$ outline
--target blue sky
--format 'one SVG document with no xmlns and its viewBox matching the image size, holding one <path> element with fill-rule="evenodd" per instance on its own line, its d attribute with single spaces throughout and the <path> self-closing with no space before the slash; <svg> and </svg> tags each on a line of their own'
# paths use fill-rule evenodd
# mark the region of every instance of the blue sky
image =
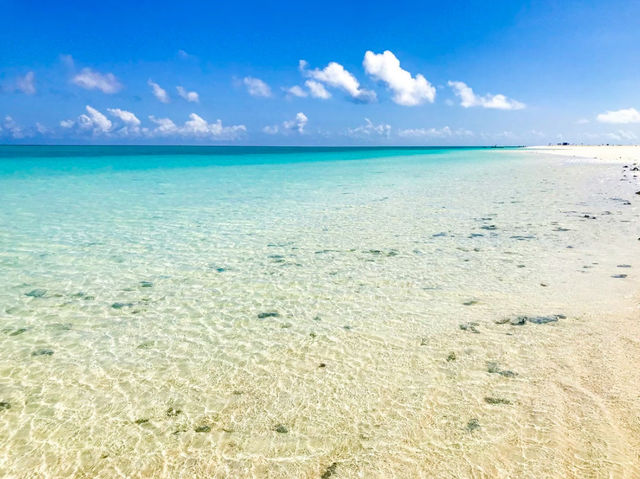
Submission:
<svg viewBox="0 0 640 479">
<path fill-rule="evenodd" d="M 640 1 L 570 1 L 330 2 L 150 2 L 65 2 L 0 0 L 0 143 L 374 145 L 545 144 L 549 142 L 640 143 Z"/>
</svg>

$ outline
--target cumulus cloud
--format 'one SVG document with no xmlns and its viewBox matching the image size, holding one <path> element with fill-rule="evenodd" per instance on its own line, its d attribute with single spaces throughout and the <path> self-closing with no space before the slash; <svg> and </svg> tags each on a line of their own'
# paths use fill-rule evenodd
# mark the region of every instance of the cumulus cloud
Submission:
<svg viewBox="0 0 640 479">
<path fill-rule="evenodd" d="M 271 97 L 271 90 L 269 86 L 263 81 L 261 79 L 248 76 L 243 79 L 243 83 L 247 88 L 248 93 L 253 96 L 262 97 Z"/>
<path fill-rule="evenodd" d="M 459 97 L 461 101 L 461 105 L 465 108 L 479 106 L 484 108 L 508 110 L 517 110 L 525 108 L 525 104 L 516 100 L 510 99 L 501 94 L 494 95 L 488 94 L 484 96 L 475 95 L 471 87 L 460 81 L 449 81 L 448 84 L 454 91 L 455 95 Z"/>
<path fill-rule="evenodd" d="M 11 116 L 7 115 L 4 119 L 2 125 L 7 132 L 15 139 L 21 139 L 31 135 L 26 131 L 19 125 L 16 122 Z"/>
<path fill-rule="evenodd" d="M 303 98 L 308 96 L 308 94 L 303 88 L 298 85 L 294 85 L 294 86 L 288 88 L 284 88 L 284 91 L 289 95 L 297 97 Z"/>
<path fill-rule="evenodd" d="M 265 126 L 262 130 L 263 132 L 269 134 L 276 134 L 280 132 L 285 134 L 292 131 L 296 131 L 300 134 L 304 134 L 304 129 L 308 121 L 308 117 L 302 112 L 298 112 L 294 119 L 285 121 L 282 124 L 282 129 L 279 125 L 275 125 Z"/>
<path fill-rule="evenodd" d="M 324 92 L 321 91 L 317 85 L 313 85 L 320 98 L 328 98 L 328 93 L 322 84 L 341 89 L 348 93 L 354 100 L 366 103 L 372 102 L 376 100 L 376 96 L 375 92 L 361 88 L 360 84 L 353 74 L 348 71 L 340 64 L 336 62 L 331 62 L 323 69 L 308 70 L 306 61 L 300 59 L 300 70 L 306 76 L 318 82 Z M 307 83 L 307 87 L 313 92 L 312 88 Z"/>
<path fill-rule="evenodd" d="M 85 68 L 71 79 L 73 83 L 85 89 L 91 90 L 96 89 L 102 91 L 103 93 L 110 94 L 116 93 L 122 89 L 122 85 L 112 73 L 103 74 L 89 68 Z"/>
<path fill-rule="evenodd" d="M 331 97 L 331 95 L 326 89 L 323 84 L 313 80 L 307 80 L 305 83 L 312 97 L 317 98 L 323 99 L 327 99 Z"/>
<path fill-rule="evenodd" d="M 246 132 L 246 127 L 242 125 L 223 126 L 220 118 L 213 123 L 209 123 L 204 119 L 195 113 L 191 113 L 188 120 L 181 126 L 176 125 L 170 118 L 157 118 L 153 116 L 149 116 L 150 120 L 158 126 L 149 132 L 153 136 L 178 136 L 202 139 L 212 139 L 217 140 L 230 139 L 234 139 Z"/>
<path fill-rule="evenodd" d="M 95 134 L 106 133 L 111 129 L 112 123 L 106 116 L 96 109 L 88 105 L 85 106 L 87 113 L 79 116 L 76 122 L 81 129 L 92 129 Z"/>
<path fill-rule="evenodd" d="M 179 95 L 180 96 L 189 102 L 193 102 L 198 103 L 199 101 L 199 96 L 197 92 L 193 91 L 187 91 L 181 86 L 177 86 L 176 88 Z"/>
<path fill-rule="evenodd" d="M 474 136 L 473 132 L 465 129 L 452 130 L 450 127 L 446 126 L 438 129 L 436 128 L 426 128 L 406 129 L 398 131 L 398 136 L 408 138 L 442 138 L 458 136 Z"/>
<path fill-rule="evenodd" d="M 108 108 L 107 110 L 110 114 L 124 123 L 124 124 L 134 126 L 140 126 L 141 123 L 134 113 L 125 110 Z"/>
<path fill-rule="evenodd" d="M 375 125 L 369 118 L 365 118 L 365 124 L 348 130 L 347 132 L 349 136 L 360 137 L 382 136 L 389 137 L 391 132 L 391 126 L 387 124 L 381 124 Z"/>
<path fill-rule="evenodd" d="M 151 87 L 153 95 L 162 103 L 169 103 L 170 99 L 166 91 L 158 84 L 149 79 L 147 83 Z"/>
<path fill-rule="evenodd" d="M 389 88 L 394 92 L 393 101 L 398 104 L 406 106 L 415 106 L 423 103 L 427 101 L 432 103 L 435 99 L 436 89 L 426 79 L 423 75 L 418 74 L 413 78 L 410 72 L 401 68 L 399 60 L 392 52 L 387 50 L 380 54 L 376 54 L 371 51 L 366 51 L 363 63 L 366 72 L 373 77 L 386 83 Z"/>
<path fill-rule="evenodd" d="M 35 82 L 35 76 L 33 71 L 29 71 L 27 74 L 22 77 L 19 77 L 16 81 L 16 89 L 28 95 L 32 95 L 36 93 Z"/>
<path fill-rule="evenodd" d="M 605 123 L 623 124 L 634 123 L 640 123 L 640 113 L 634 108 L 629 108 L 613 111 L 608 111 L 604 113 L 597 115 L 597 121 Z"/>
<path fill-rule="evenodd" d="M 630 131 L 620 130 L 616 132 L 612 132 L 605 135 L 608 139 L 610 139 L 615 141 L 624 142 L 634 141 L 638 138 L 636 134 Z"/>
</svg>

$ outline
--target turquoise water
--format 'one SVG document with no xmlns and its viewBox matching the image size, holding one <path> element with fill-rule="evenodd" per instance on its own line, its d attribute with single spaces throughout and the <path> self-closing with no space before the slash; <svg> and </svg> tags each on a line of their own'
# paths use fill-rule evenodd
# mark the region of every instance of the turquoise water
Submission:
<svg viewBox="0 0 640 479">
<path fill-rule="evenodd" d="M 554 412 L 553 401 L 532 403 L 544 374 L 536 365 L 546 361 L 550 347 L 575 336 L 575 319 L 620 308 L 636 280 L 632 268 L 620 279 L 618 264 L 633 264 L 638 210 L 615 199 L 630 197 L 630 185 L 619 183 L 619 165 L 571 164 L 514 150 L 426 148 L 47 147 L 0 147 L 0 400 L 11 406 L 0 411 L 0 476 L 21 477 L 318 477 L 334 463 L 342 477 L 484 477 L 540 477 L 578 454 L 604 454 Z M 518 314 L 566 316 L 556 324 L 507 330 L 495 320 Z M 608 429 L 593 406 L 585 406 L 597 434 Z M 488 407 L 483 397 L 495 394 L 520 407 Z M 512 376 L 488 371 L 487 362 L 516 373 Z M 564 438 L 576 446 L 552 455 Z M 598 463 L 585 459 L 585 467 L 598 469 Z"/>
</svg>

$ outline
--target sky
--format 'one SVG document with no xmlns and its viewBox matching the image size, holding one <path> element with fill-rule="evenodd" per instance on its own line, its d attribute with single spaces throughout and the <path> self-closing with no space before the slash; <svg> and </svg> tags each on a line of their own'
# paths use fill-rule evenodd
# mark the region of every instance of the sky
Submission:
<svg viewBox="0 0 640 479">
<path fill-rule="evenodd" d="M 313 145 L 532 145 L 562 142 L 628 144 L 640 143 L 640 1 L 582 1 L 562 0 L 424 1 L 224 2 L 116 1 L 112 2 L 0 0 L 0 144 L 168 144 Z"/>
</svg>

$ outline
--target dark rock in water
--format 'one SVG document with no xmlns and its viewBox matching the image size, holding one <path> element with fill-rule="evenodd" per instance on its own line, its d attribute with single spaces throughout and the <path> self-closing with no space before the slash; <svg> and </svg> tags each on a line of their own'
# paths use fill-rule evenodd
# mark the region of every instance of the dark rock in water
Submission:
<svg viewBox="0 0 640 479">
<path fill-rule="evenodd" d="M 619 268 L 631 268 L 631 265 L 627 264 L 620 264 L 616 266 Z"/>
<path fill-rule="evenodd" d="M 44 296 L 47 292 L 47 290 L 45 289 L 35 289 L 31 291 L 25 294 L 25 295 L 29 297 L 40 298 Z"/>
<path fill-rule="evenodd" d="M 476 327 L 480 324 L 476 322 L 466 322 L 468 323 L 463 323 L 459 324 L 459 328 L 464 331 L 470 331 L 474 333 L 478 334 L 481 332 Z"/>
<path fill-rule="evenodd" d="M 121 309 L 127 307 L 131 307 L 135 304 L 131 303 L 127 303 L 118 302 L 114 303 L 110 306 L 114 309 Z"/>
<path fill-rule="evenodd" d="M 347 330 L 351 330 L 353 328 L 349 325 L 345 325 L 344 324 L 343 329 Z"/>
<path fill-rule="evenodd" d="M 423 346 L 428 345 L 428 338 L 424 337 L 422 337 L 420 341 L 420 346 Z"/>
<path fill-rule="evenodd" d="M 501 375 L 505 377 L 514 377 L 518 374 L 510 370 L 504 370 L 500 368 L 497 362 L 489 361 L 491 362 L 487 362 L 487 371 L 492 374 L 497 374 Z"/>
<path fill-rule="evenodd" d="M 9 337 L 10 336 L 17 336 L 21 334 L 22 334 L 27 331 L 27 328 L 20 328 L 10 333 Z"/>
<path fill-rule="evenodd" d="M 626 278 L 627 276 L 627 274 L 616 274 L 611 276 L 613 278 L 621 279 L 622 278 Z"/>
<path fill-rule="evenodd" d="M 478 303 L 478 300 L 469 300 L 464 302 L 463 301 L 463 305 L 468 306 L 474 305 Z"/>
<path fill-rule="evenodd" d="M 560 319 L 566 319 L 566 316 L 561 314 L 557 314 L 555 315 L 545 316 L 527 317 L 527 321 L 534 324 L 547 324 L 552 322 L 556 322 Z"/>
<path fill-rule="evenodd" d="M 570 231 L 570 229 L 562 227 L 558 227 L 553 230 L 553 231 L 560 232 L 565 232 Z"/>
<path fill-rule="evenodd" d="M 149 423 L 149 419 L 146 418 L 143 418 L 135 420 L 135 424 L 140 425 L 144 424 Z"/>
<path fill-rule="evenodd" d="M 321 321 L 321 317 L 318 315 L 317 315 L 312 319 L 315 321 Z"/>
<path fill-rule="evenodd" d="M 0 411 L 6 410 L 11 408 L 11 404 L 8 402 L 4 401 L 0 401 Z"/>
<path fill-rule="evenodd" d="M 473 238 L 484 237 L 484 234 L 475 233 L 471 233 L 469 236 L 469 238 Z"/>
<path fill-rule="evenodd" d="M 153 286 L 153 283 L 149 281 L 141 281 L 140 284 L 140 286 L 145 288 L 149 288 Z"/>
<path fill-rule="evenodd" d="M 289 432 L 288 428 L 285 425 L 279 424 L 274 427 L 274 431 L 280 433 L 284 434 Z"/>
<path fill-rule="evenodd" d="M 326 366 L 326 364 L 324 363 L 320 363 L 319 366 L 319 368 L 325 368 Z"/>
<path fill-rule="evenodd" d="M 280 316 L 278 312 L 272 311 L 270 312 L 264 312 L 260 313 L 257 315 L 258 319 L 263 319 L 273 317 L 278 317 Z"/>
<path fill-rule="evenodd" d="M 441 233 L 434 234 L 431 236 L 435 238 L 438 237 L 446 237 L 447 235 L 447 233 L 443 232 L 439 232 Z"/>
<path fill-rule="evenodd" d="M 484 400 L 486 403 L 494 405 L 507 404 L 505 405 L 513 404 L 510 400 L 502 398 L 492 397 L 485 397 Z"/>
<path fill-rule="evenodd" d="M 368 253 L 374 254 L 378 255 L 376 254 L 380 254 L 383 252 L 380 250 L 370 249 L 372 250 L 368 250 Z"/>
<path fill-rule="evenodd" d="M 199 425 L 201 426 L 197 426 L 194 430 L 198 433 L 204 433 L 209 432 L 211 431 L 211 427 L 207 425 Z"/>
<path fill-rule="evenodd" d="M 480 227 L 482 229 L 492 231 L 497 230 L 497 226 L 495 225 L 484 225 Z"/>
<path fill-rule="evenodd" d="M 527 316 L 523 315 L 512 318 L 506 318 L 500 319 L 495 321 L 496 324 L 504 324 L 508 323 L 514 326 L 520 326 L 524 325 L 528 322 L 535 324 L 545 324 L 553 322 L 556 322 L 560 319 L 566 319 L 566 316 L 562 314 L 554 314 L 556 315 L 540 316 Z"/>
<path fill-rule="evenodd" d="M 35 351 L 32 352 L 32 356 L 50 356 L 54 354 L 54 351 L 50 349 L 42 348 L 44 349 L 39 349 Z"/>
<path fill-rule="evenodd" d="M 166 416 L 169 417 L 175 417 L 183 412 L 182 411 L 182 410 L 172 407 L 169 407 L 166 412 Z"/>
<path fill-rule="evenodd" d="M 480 428 L 480 424 L 478 419 L 474 418 L 470 420 L 469 420 L 467 424 L 466 429 L 468 432 L 472 432 Z"/>
<path fill-rule="evenodd" d="M 456 352 L 452 352 L 448 355 L 446 360 L 449 362 L 452 361 L 454 361 L 458 358 L 457 357 L 455 353 Z"/>
<path fill-rule="evenodd" d="M 338 463 L 334 462 L 329 466 L 328 466 L 321 476 L 321 479 L 328 479 L 335 473 Z"/>
<path fill-rule="evenodd" d="M 310 332 L 309 336 L 313 338 L 317 337 L 317 334 L 316 333 L 312 331 L 313 332 Z"/>
</svg>

